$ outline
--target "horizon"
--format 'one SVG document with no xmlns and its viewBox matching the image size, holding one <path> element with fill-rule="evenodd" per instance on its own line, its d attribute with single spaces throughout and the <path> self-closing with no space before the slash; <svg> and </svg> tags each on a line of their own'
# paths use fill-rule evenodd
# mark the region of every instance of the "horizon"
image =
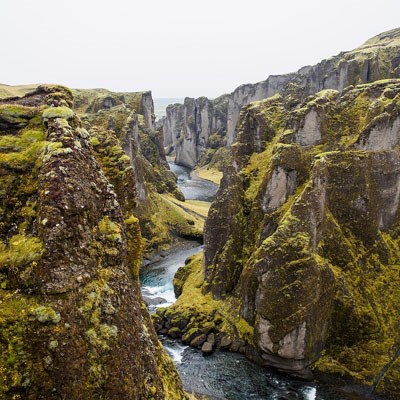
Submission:
<svg viewBox="0 0 400 400">
<path fill-rule="evenodd" d="M 271 75 L 280 75 L 293 72 L 359 46 L 372 37 L 398 27 L 397 15 L 400 10 L 400 3 L 393 0 L 386 0 L 385 6 L 371 12 L 375 4 L 371 1 L 338 1 L 327 13 L 316 0 L 306 0 L 300 4 L 285 0 L 275 4 L 265 4 L 259 0 L 251 0 L 245 5 L 235 2 L 205 0 L 194 14 L 183 0 L 172 0 L 167 4 L 160 1 L 136 4 L 123 0 L 115 0 L 111 6 L 105 0 L 80 2 L 73 0 L 56 10 L 49 0 L 40 0 L 32 4 L 27 0 L 17 0 L 4 6 L 10 15 L 18 15 L 17 25 L 12 18 L 4 20 L 0 28 L 3 37 L 10 38 L 2 44 L 6 55 L 0 81 L 11 86 L 50 82 L 78 89 L 104 88 L 116 92 L 152 91 L 153 98 L 167 99 L 204 96 L 212 99 L 231 92 L 243 84 L 261 82 Z"/>
</svg>

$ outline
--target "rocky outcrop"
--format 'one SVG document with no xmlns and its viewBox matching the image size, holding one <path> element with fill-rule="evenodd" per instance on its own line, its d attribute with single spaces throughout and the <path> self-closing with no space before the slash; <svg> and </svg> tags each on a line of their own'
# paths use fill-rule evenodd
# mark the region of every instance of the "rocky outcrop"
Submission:
<svg viewBox="0 0 400 400">
<path fill-rule="evenodd" d="M 183 317 L 191 321 L 189 328 L 182 330 L 182 338 L 194 327 L 201 333 L 206 322 L 196 317 L 204 313 L 214 325 L 212 331 L 219 339 L 227 335 L 232 342 L 241 340 L 240 351 L 261 363 L 297 374 L 332 373 L 352 378 L 386 393 L 397 394 L 400 387 L 399 343 L 398 324 L 399 293 L 400 163 L 399 140 L 400 80 L 385 80 L 337 91 L 324 90 L 294 106 L 293 97 L 278 95 L 243 107 L 239 121 L 237 142 L 233 146 L 233 166 L 225 172 L 216 200 L 211 207 L 205 229 L 205 245 L 202 269 L 200 259 L 196 270 L 178 272 L 179 296 L 177 303 L 162 316 L 166 321 L 170 315 L 174 324 L 178 324 Z"/>
<path fill-rule="evenodd" d="M 233 93 L 229 95 L 227 114 L 227 122 L 226 129 L 227 145 L 231 146 L 235 140 L 236 134 L 236 127 L 240 112 L 243 106 L 255 101 L 261 100 L 272 96 L 281 91 L 291 80 L 295 78 L 296 74 L 289 74 L 285 75 L 269 76 L 267 80 L 254 84 L 247 84 L 239 86 Z"/>
<path fill-rule="evenodd" d="M 208 148 L 213 148 L 212 143 L 218 140 L 218 148 L 222 143 L 226 128 L 226 116 L 227 100 L 226 96 L 222 96 L 214 100 L 210 100 L 204 97 L 196 99 L 190 98 L 185 98 L 184 104 L 178 104 L 167 106 L 167 114 L 163 122 L 164 146 L 169 147 L 168 152 L 174 152 L 176 156 L 176 163 L 192 168 L 198 163 L 202 156 L 205 156 Z"/>
<path fill-rule="evenodd" d="M 115 160 L 130 189 L 131 201 L 121 196 L 122 191 L 110 184 L 96 159 L 90 136 L 72 109 L 73 98 L 70 90 L 57 86 L 42 86 L 24 97 L 0 101 L 0 304 L 0 397 L 6 399 L 87 399 L 100 398 L 115 399 L 128 398 L 185 399 L 176 370 L 159 343 L 140 295 L 138 277 L 141 249 L 139 222 L 134 216 L 135 187 L 128 184 L 137 178 L 128 158 Z"/>
<path fill-rule="evenodd" d="M 193 106 L 187 109 L 185 105 L 175 105 L 167 109 L 167 116 L 164 123 L 165 146 L 173 144 L 176 155 L 176 163 L 192 167 L 199 161 L 201 154 L 207 152 L 207 138 L 217 132 L 223 139 L 220 144 L 230 146 L 235 142 L 238 118 L 242 107 L 252 102 L 271 97 L 278 93 L 285 95 L 297 104 L 308 96 L 325 89 L 333 89 L 342 92 L 347 86 L 373 82 L 381 79 L 400 78 L 400 60 L 398 55 L 400 50 L 400 29 L 395 29 L 379 35 L 369 40 L 363 45 L 349 52 L 343 52 L 336 56 L 322 61 L 314 66 L 303 67 L 295 73 L 272 76 L 259 83 L 242 85 L 229 95 L 224 96 L 224 107 L 220 108 L 216 107 L 209 109 L 207 121 L 217 118 L 219 125 L 205 128 L 204 119 L 198 118 L 187 119 L 187 115 L 192 115 Z M 311 113 L 307 124 L 316 124 Z M 187 101 L 196 103 L 200 99 Z M 205 98 L 201 98 L 203 103 L 207 102 Z M 207 136 L 203 133 L 208 130 Z"/>
<path fill-rule="evenodd" d="M 94 89 L 92 90 L 74 90 L 75 97 L 74 104 L 75 110 L 81 115 L 84 127 L 89 131 L 96 158 L 107 177 L 113 185 L 121 200 L 135 209 L 134 215 L 139 218 L 146 256 L 185 237 L 193 238 L 201 240 L 202 235 L 197 218 L 185 211 L 184 206 L 180 207 L 167 199 L 168 195 L 183 202 L 184 198 L 176 184 L 176 177 L 170 170 L 166 160 L 162 143 L 162 132 L 154 130 L 154 114 L 153 103 L 150 92 L 126 93 L 116 93 Z M 129 175 L 131 170 L 135 170 L 135 180 L 130 179 Z M 114 105 L 109 109 L 111 97 Z M 136 197 L 132 195 L 132 191 L 136 191 Z"/>
</svg>

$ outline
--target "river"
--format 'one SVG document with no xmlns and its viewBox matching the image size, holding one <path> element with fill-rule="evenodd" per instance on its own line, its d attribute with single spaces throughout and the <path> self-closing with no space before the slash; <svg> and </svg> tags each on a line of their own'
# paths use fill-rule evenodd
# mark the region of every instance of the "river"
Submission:
<svg viewBox="0 0 400 400">
<path fill-rule="evenodd" d="M 342 387 L 338 388 L 315 382 L 302 381 L 268 368 L 260 366 L 248 360 L 240 354 L 221 351 L 217 351 L 206 357 L 198 350 L 189 347 L 176 340 L 163 336 L 159 336 L 166 350 L 172 357 L 180 374 L 185 390 L 207 396 L 211 399 L 234 400 L 360 400 L 368 397 L 349 393 L 352 387 Z M 202 250 L 202 246 L 195 242 L 187 242 L 181 247 L 163 255 L 159 259 L 143 268 L 140 275 L 143 296 L 150 302 L 149 311 L 153 312 L 158 307 L 164 307 L 172 304 L 175 300 L 172 283 L 173 277 L 178 268 L 183 265 L 186 258 Z M 170 163 L 171 170 L 177 175 L 179 186 L 187 199 L 207 201 L 212 201 L 218 188 L 214 183 L 197 178 L 191 178 L 189 169 Z M 369 397 L 376 400 L 379 397 Z"/>
</svg>

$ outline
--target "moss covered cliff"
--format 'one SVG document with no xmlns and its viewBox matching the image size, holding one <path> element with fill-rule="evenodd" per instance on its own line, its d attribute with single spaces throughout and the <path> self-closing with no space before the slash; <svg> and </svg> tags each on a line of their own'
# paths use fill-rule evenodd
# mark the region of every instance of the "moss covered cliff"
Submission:
<svg viewBox="0 0 400 400">
<path fill-rule="evenodd" d="M 205 216 L 193 215 L 176 184 L 176 178 L 170 170 L 164 154 L 162 132 L 154 127 L 154 108 L 151 92 L 112 92 L 106 89 L 74 89 L 72 108 L 82 120 L 82 126 L 88 131 L 95 156 L 107 178 L 113 185 L 126 216 L 132 213 L 139 218 L 145 255 L 150 255 L 154 252 L 167 248 L 183 237 L 201 240 Z M 33 85 L 17 87 L 0 85 L 0 98 L 9 94 L 22 95 L 37 86 Z M 166 199 L 170 195 L 177 199 L 172 206 Z M 172 207 L 174 212 L 164 212 Z M 175 218 L 179 214 L 179 221 Z"/>
<path fill-rule="evenodd" d="M 67 88 L 56 86 L 41 86 L 21 99 L 0 100 L 0 399 L 96 399 L 100 398 L 185 399 L 176 370 L 159 343 L 141 298 L 138 283 L 138 269 L 141 253 L 141 239 L 138 219 L 133 215 L 135 196 L 135 171 L 118 148 L 110 151 L 119 157 L 103 164 L 104 171 L 97 160 L 95 136 L 90 136 L 73 110 L 73 96 Z M 106 177 L 108 164 L 118 172 L 114 187 Z M 126 183 L 129 196 L 125 194 L 123 187 Z M 116 138 L 108 136 L 109 145 Z"/>
<path fill-rule="evenodd" d="M 302 375 L 309 372 L 338 374 L 368 385 L 387 394 L 397 394 L 400 389 L 399 287 L 400 169 L 400 80 L 386 80 L 345 89 L 341 92 L 325 89 L 294 107 L 291 97 L 276 96 L 244 106 L 239 121 L 237 142 L 233 147 L 233 165 L 225 172 L 216 201 L 212 204 L 206 225 L 204 259 L 191 262 L 178 273 L 175 284 L 180 297 L 174 306 L 156 317 L 157 330 L 178 327 L 183 338 L 188 342 L 203 334 L 200 342 L 212 340 L 206 336 L 212 333 L 217 337 L 215 344 L 244 352 L 261 363 Z"/>
<path fill-rule="evenodd" d="M 122 206 L 139 218 L 143 240 L 144 250 L 146 254 L 163 249 L 183 237 L 201 239 L 205 217 L 200 218 L 187 211 L 182 194 L 176 184 L 176 177 L 170 170 L 164 154 L 161 132 L 154 128 L 154 110 L 151 92 L 114 93 L 104 89 L 74 90 L 74 108 L 82 118 L 83 125 L 89 133 L 96 158 L 106 176 L 114 186 Z M 178 201 L 172 203 L 166 199 L 171 196 Z"/>
<path fill-rule="evenodd" d="M 171 105 L 167 109 L 167 114 L 163 122 L 166 145 L 172 145 L 171 150 L 175 151 L 177 163 L 191 167 L 217 161 L 225 160 L 224 153 L 217 150 L 226 146 L 230 147 L 235 141 L 238 133 L 237 125 L 242 107 L 254 101 L 259 101 L 273 96 L 278 93 L 284 95 L 293 105 L 298 104 L 308 96 L 326 89 L 333 89 L 341 92 L 347 87 L 389 78 L 400 78 L 400 28 L 379 34 L 357 48 L 326 59 L 313 66 L 306 66 L 293 73 L 269 76 L 266 80 L 252 84 L 245 84 L 238 87 L 233 92 L 212 100 L 203 97 L 196 99 L 186 98 L 184 104 Z M 225 161 L 222 164 L 223 168 L 229 162 Z"/>
</svg>

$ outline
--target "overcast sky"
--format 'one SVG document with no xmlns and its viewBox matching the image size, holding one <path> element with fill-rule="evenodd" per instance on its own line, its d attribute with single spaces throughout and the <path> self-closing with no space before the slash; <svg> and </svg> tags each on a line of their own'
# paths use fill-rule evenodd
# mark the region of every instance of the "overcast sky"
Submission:
<svg viewBox="0 0 400 400">
<path fill-rule="evenodd" d="M 0 83 L 19 84 L 43 82 L 56 83 L 83 88 L 103 87 L 117 91 L 153 90 L 153 97 L 216 96 L 232 91 L 241 84 L 263 80 L 269 75 L 292 72 L 305 65 L 312 65 L 343 50 L 351 50 L 378 33 L 400 26 L 400 0 L 337 0 L 333 1 L 313 0 L 278 0 L 274 1 L 260 0 L 106 0 L 2 0 L 0 32 L 1 53 L 0 68 Z"/>
</svg>

